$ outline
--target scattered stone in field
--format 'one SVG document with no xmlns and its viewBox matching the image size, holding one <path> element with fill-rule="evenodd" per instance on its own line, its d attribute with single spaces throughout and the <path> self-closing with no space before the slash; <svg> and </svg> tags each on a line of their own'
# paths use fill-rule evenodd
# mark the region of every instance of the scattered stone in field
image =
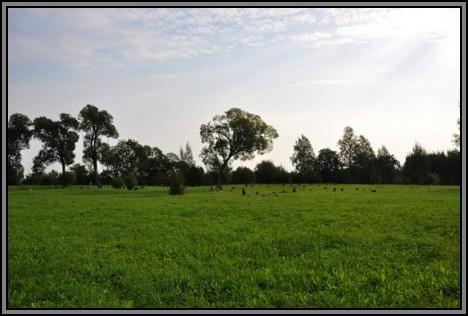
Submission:
<svg viewBox="0 0 468 316">
<path fill-rule="evenodd" d="M 333 188 L 333 192 L 337 191 L 336 190 L 336 188 Z"/>
<path fill-rule="evenodd" d="M 296 193 L 296 188 L 294 186 L 292 192 L 295 193 Z"/>
<path fill-rule="evenodd" d="M 341 187 L 341 191 L 344 191 L 343 187 L 342 189 Z"/>
<path fill-rule="evenodd" d="M 375 190 L 370 191 L 373 192 L 377 192 L 377 190 L 373 189 Z"/>
<path fill-rule="evenodd" d="M 245 196 L 246 194 L 246 192 L 244 188 L 242 188 L 242 195 Z"/>
<path fill-rule="evenodd" d="M 256 194 L 257 195 L 260 193 L 257 191 Z"/>
</svg>

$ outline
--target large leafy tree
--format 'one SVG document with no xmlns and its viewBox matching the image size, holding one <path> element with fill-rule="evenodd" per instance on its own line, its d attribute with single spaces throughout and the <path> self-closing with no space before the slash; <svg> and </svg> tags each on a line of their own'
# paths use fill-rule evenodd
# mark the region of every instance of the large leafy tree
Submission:
<svg viewBox="0 0 468 316">
<path fill-rule="evenodd" d="M 210 123 L 201 125 L 200 129 L 201 141 L 207 145 L 202 150 L 201 155 L 202 161 L 213 170 L 217 171 L 217 187 L 222 189 L 222 175 L 225 170 L 233 160 L 239 159 L 243 161 L 253 159 L 256 154 L 263 154 L 272 150 L 273 146 L 273 139 L 278 138 L 278 133 L 274 128 L 263 121 L 260 116 L 250 113 L 238 108 L 232 108 L 221 115 L 216 115 Z"/>
<path fill-rule="evenodd" d="M 147 153 L 144 147 L 134 140 L 130 139 L 126 140 L 120 140 L 116 146 L 112 147 L 104 143 L 101 150 L 101 157 L 102 163 L 106 166 L 113 176 L 125 176 L 131 173 L 135 174 L 139 174 L 144 167 L 145 162 L 147 158 Z"/>
<path fill-rule="evenodd" d="M 350 127 L 346 126 L 344 130 L 343 137 L 338 141 L 338 145 L 340 149 L 339 157 L 341 162 L 346 169 L 352 166 L 356 153 L 357 142 L 357 138 L 354 134 L 354 130 Z"/>
<path fill-rule="evenodd" d="M 329 148 L 321 149 L 315 161 L 316 167 L 318 171 L 323 182 L 327 183 L 331 183 L 336 181 L 339 170 L 340 164 L 339 157 L 337 153 Z"/>
<path fill-rule="evenodd" d="M 295 166 L 295 169 L 302 181 L 307 182 L 313 179 L 314 175 L 314 171 L 315 155 L 311 144 L 308 138 L 302 135 L 297 140 L 293 148 L 294 152 L 291 158 L 292 165 Z"/>
<path fill-rule="evenodd" d="M 405 163 L 403 169 L 404 173 L 408 178 L 410 183 L 417 184 L 424 184 L 425 179 L 429 175 L 430 171 L 430 160 L 428 155 L 425 149 L 418 143 L 416 143 L 413 148 L 412 152 L 406 158 Z"/>
<path fill-rule="evenodd" d="M 65 172 L 66 166 L 71 164 L 74 162 L 75 154 L 74 155 L 75 145 L 79 138 L 77 131 L 79 130 L 79 123 L 77 119 L 68 114 L 62 113 L 59 121 L 52 121 L 51 119 L 44 117 L 39 117 L 34 120 L 34 137 L 38 139 L 42 142 L 43 146 L 36 158 L 34 160 L 34 164 L 37 166 L 45 166 L 58 161 L 62 167 L 62 184 L 64 188 L 66 185 Z"/>
<path fill-rule="evenodd" d="M 386 147 L 382 145 L 382 147 L 378 149 L 376 160 L 376 166 L 378 174 L 382 183 L 396 183 L 398 172 L 400 165 L 397 159 L 390 153 Z"/>
<path fill-rule="evenodd" d="M 80 122 L 80 128 L 85 132 L 84 141 L 84 150 L 83 161 L 89 161 L 93 164 L 96 186 L 101 187 L 98 175 L 98 162 L 101 158 L 100 151 L 102 144 L 101 137 L 106 136 L 104 137 L 116 138 L 119 136 L 116 128 L 113 124 L 113 118 L 106 110 L 99 110 L 96 106 L 88 104 L 81 110 L 79 116 Z"/>
<path fill-rule="evenodd" d="M 369 141 L 363 135 L 356 136 L 352 128 L 348 126 L 344 129 L 343 137 L 337 142 L 340 149 L 339 155 L 342 166 L 344 167 L 342 175 L 345 182 L 353 183 L 366 183 L 375 182 L 376 178 L 375 163 L 375 154 Z"/>
<path fill-rule="evenodd" d="M 29 148 L 29 143 L 32 136 L 32 131 L 30 127 L 32 123 L 26 115 L 18 113 L 15 113 L 10 116 L 8 124 L 7 136 L 8 160 L 7 162 L 8 166 L 8 184 L 17 184 L 22 180 L 24 168 L 21 164 L 21 151 Z"/>
</svg>

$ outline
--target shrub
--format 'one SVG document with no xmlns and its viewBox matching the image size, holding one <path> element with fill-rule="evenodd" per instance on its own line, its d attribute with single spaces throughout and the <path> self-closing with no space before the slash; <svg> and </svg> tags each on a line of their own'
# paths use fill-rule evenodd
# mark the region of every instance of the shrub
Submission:
<svg viewBox="0 0 468 316">
<path fill-rule="evenodd" d="M 436 173 L 431 173 L 427 175 L 425 179 L 424 184 L 431 185 L 439 185 L 441 183 L 439 175 Z"/>
<path fill-rule="evenodd" d="M 171 195 L 180 195 L 184 194 L 185 189 L 184 184 L 185 180 L 181 173 L 179 172 L 171 172 L 169 175 L 168 180 L 169 178 L 169 184 L 170 188 L 169 193 Z"/>
<path fill-rule="evenodd" d="M 71 171 L 67 171 L 69 172 L 65 172 L 65 176 L 64 177 L 65 181 L 65 185 L 73 185 L 76 181 L 77 178 L 75 172 Z M 60 184 L 64 183 L 62 181 L 62 175 L 61 173 L 58 177 L 58 183 Z"/>
<path fill-rule="evenodd" d="M 128 190 L 133 190 L 138 184 L 137 178 L 135 174 L 131 173 L 129 173 L 125 178 L 124 183 L 125 181 L 125 186 L 126 186 Z"/>
<path fill-rule="evenodd" d="M 244 188 L 242 188 L 242 195 L 245 196 L 246 194 L 246 192 Z"/>
<path fill-rule="evenodd" d="M 120 189 L 123 187 L 124 183 L 123 179 L 119 176 L 117 176 L 111 179 L 111 184 L 113 188 Z"/>
</svg>

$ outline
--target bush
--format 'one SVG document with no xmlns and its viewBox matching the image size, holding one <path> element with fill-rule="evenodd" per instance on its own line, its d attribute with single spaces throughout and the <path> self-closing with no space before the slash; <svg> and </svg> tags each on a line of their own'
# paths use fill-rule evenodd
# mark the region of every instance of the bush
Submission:
<svg viewBox="0 0 468 316">
<path fill-rule="evenodd" d="M 129 173 L 125 178 L 125 186 L 126 186 L 128 190 L 133 190 L 138 184 L 137 178 L 134 173 Z"/>
<path fill-rule="evenodd" d="M 73 185 L 76 181 L 77 178 L 75 172 L 71 171 L 67 171 L 69 172 L 65 172 L 65 176 L 64 177 L 65 181 L 65 185 Z M 62 175 L 61 173 L 58 177 L 58 183 L 60 184 L 64 183 L 62 181 Z"/>
<path fill-rule="evenodd" d="M 168 177 L 169 181 L 170 188 L 169 193 L 171 195 L 180 195 L 184 194 L 185 189 L 184 184 L 185 180 L 181 173 L 177 172 L 171 172 Z"/>
<path fill-rule="evenodd" d="M 424 184 L 429 185 L 439 185 L 441 183 L 439 175 L 436 173 L 431 173 L 427 175 L 425 179 Z"/>
<path fill-rule="evenodd" d="M 119 176 L 117 176 L 111 179 L 111 184 L 113 188 L 120 189 L 124 186 L 124 182 L 122 178 Z"/>
</svg>

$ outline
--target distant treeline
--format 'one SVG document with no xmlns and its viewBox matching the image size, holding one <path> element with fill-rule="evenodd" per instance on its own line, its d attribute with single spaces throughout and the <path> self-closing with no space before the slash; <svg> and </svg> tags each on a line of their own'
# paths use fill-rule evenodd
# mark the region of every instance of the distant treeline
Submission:
<svg viewBox="0 0 468 316">
<path fill-rule="evenodd" d="M 309 140 L 302 134 L 293 146 L 291 160 L 295 170 L 291 173 L 269 161 L 262 161 L 252 170 L 246 167 L 231 168 L 227 158 L 223 169 L 213 167 L 217 164 L 207 164 L 205 169 L 195 164 L 191 147 L 188 143 L 180 149 L 179 154 L 171 153 L 164 154 L 159 148 L 140 144 L 135 139 L 120 140 L 114 147 L 100 141 L 101 136 L 118 138 L 118 133 L 112 122 L 112 116 L 105 111 L 100 111 L 92 105 L 88 105 L 81 111 L 77 120 L 68 114 L 60 114 L 60 120 L 56 122 L 42 116 L 31 122 L 26 115 L 17 113 L 10 116 L 8 127 L 8 184 L 38 184 L 45 185 L 58 184 L 65 185 L 113 184 L 129 178 L 138 185 L 169 185 L 169 176 L 175 172 L 182 176 L 187 186 L 214 185 L 221 183 L 229 184 L 278 183 L 351 183 L 374 184 L 444 184 L 459 185 L 461 177 L 460 151 L 456 149 L 440 152 L 427 153 L 420 144 L 416 143 L 402 166 L 384 145 L 375 153 L 369 141 L 363 135 L 355 136 L 352 127 L 345 127 L 343 136 L 338 142 L 339 151 L 334 151 L 328 148 L 321 149 L 316 156 Z M 24 170 L 21 164 L 21 150 L 29 147 L 29 142 L 32 137 L 39 139 L 44 146 L 34 160 L 34 165 L 31 173 L 24 177 Z M 74 163 L 74 151 L 79 131 L 84 131 L 84 164 Z M 54 161 L 62 164 L 62 174 L 55 171 L 46 173 L 45 168 Z M 97 161 L 104 167 L 104 171 L 98 172 Z M 246 113 L 239 109 L 235 109 L 238 116 Z M 269 127 L 277 138 L 276 131 Z M 72 165 L 67 172 L 65 167 Z M 205 129 L 211 125 L 203 125 Z M 257 115 L 259 122 L 263 123 Z"/>
</svg>

